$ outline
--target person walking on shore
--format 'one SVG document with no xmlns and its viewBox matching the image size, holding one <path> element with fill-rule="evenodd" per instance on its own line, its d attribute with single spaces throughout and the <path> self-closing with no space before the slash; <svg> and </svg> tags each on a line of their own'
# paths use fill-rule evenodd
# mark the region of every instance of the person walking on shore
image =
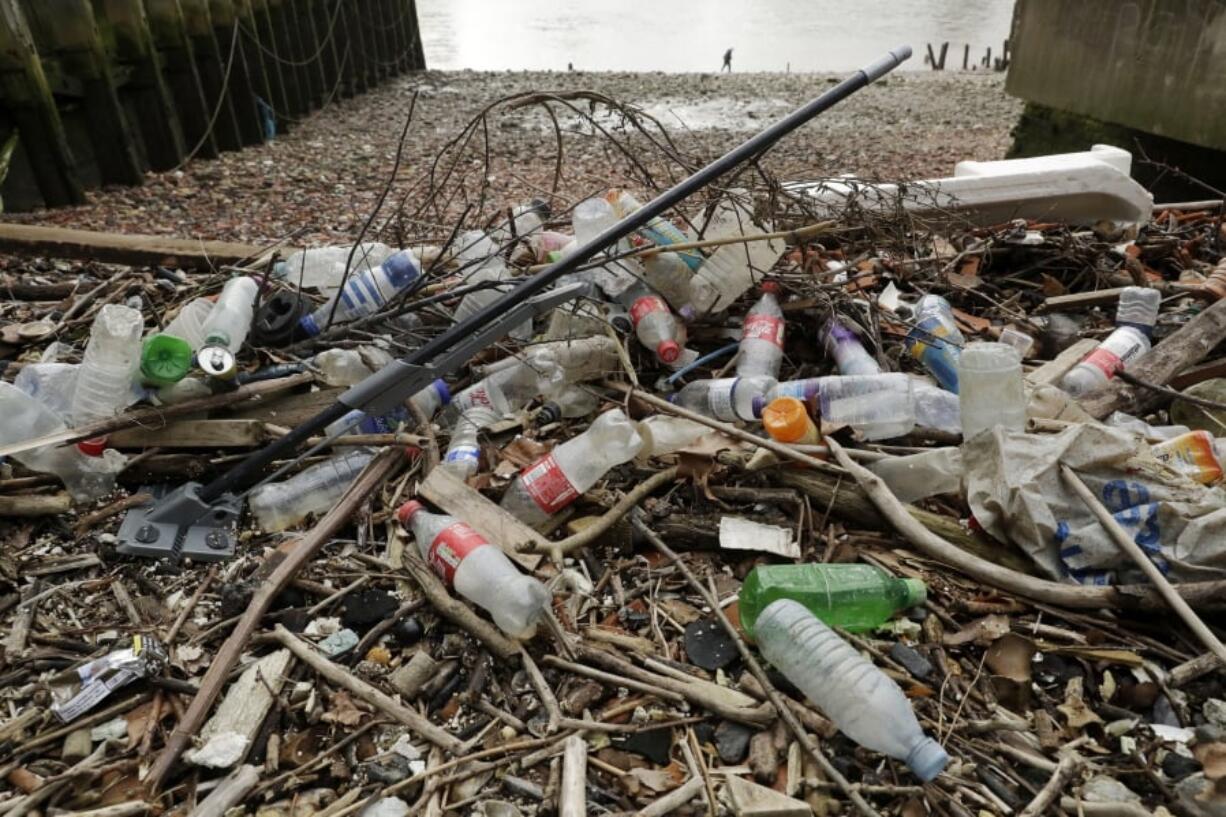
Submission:
<svg viewBox="0 0 1226 817">
<path fill-rule="evenodd" d="M 723 57 L 723 63 L 721 71 L 726 70 L 730 73 L 732 70 L 731 65 L 733 50 L 734 49 L 728 48 Z"/>
</svg>

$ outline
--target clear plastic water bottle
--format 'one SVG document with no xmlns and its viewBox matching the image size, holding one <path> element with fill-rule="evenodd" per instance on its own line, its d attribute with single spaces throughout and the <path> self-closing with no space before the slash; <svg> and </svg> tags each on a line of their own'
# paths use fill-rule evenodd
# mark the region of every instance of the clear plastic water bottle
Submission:
<svg viewBox="0 0 1226 817">
<path fill-rule="evenodd" d="M 528 639 L 532 637 L 550 599 L 547 589 L 535 578 L 521 574 L 502 550 L 492 544 L 468 525 L 451 516 L 427 512 L 418 500 L 410 500 L 396 512 L 399 522 L 412 532 L 422 556 L 441 579 L 465 598 L 488 612 L 498 627 L 515 638 Z"/>
<path fill-rule="evenodd" d="M 139 311 L 122 305 L 109 304 L 102 307 L 92 325 L 90 335 L 77 376 L 70 413 L 73 425 L 78 426 L 113 415 L 131 403 L 132 385 L 139 363 L 143 319 Z"/>
<path fill-rule="evenodd" d="M 204 345 L 206 337 L 205 326 L 208 318 L 214 307 L 213 302 L 205 298 L 196 298 L 181 308 L 179 312 L 162 331 L 162 333 L 180 338 L 187 342 L 194 353 Z"/>
<path fill-rule="evenodd" d="M 609 202 L 603 198 L 597 197 L 582 201 L 573 209 L 572 220 L 576 241 L 572 251 L 594 239 L 617 222 L 618 218 Z M 615 297 L 639 282 L 641 271 L 635 263 L 627 261 L 610 262 L 566 276 L 565 281 L 586 281 L 594 283 L 609 296 Z M 630 250 L 629 242 L 623 239 L 607 249 L 605 254 L 619 254 Z"/>
<path fill-rule="evenodd" d="M 376 268 L 396 251 L 380 242 L 364 242 L 355 249 L 350 245 L 319 247 L 296 251 L 284 261 L 278 263 L 275 268 L 275 274 L 294 287 L 313 288 L 319 291 L 326 297 L 331 297 L 341 285 L 347 263 L 352 252 L 351 276 Z"/>
<path fill-rule="evenodd" d="M 71 407 L 79 364 L 73 364 L 53 362 L 41 362 L 24 365 L 13 381 L 13 385 L 35 399 L 62 420 L 66 420 L 71 417 Z"/>
<path fill-rule="evenodd" d="M 821 331 L 821 339 L 827 354 L 833 359 L 840 375 L 872 375 L 881 373 L 881 369 L 877 361 L 867 351 L 854 331 L 847 326 L 837 315 L 832 315 L 826 322 Z"/>
<path fill-rule="evenodd" d="M 898 685 L 798 602 L 786 598 L 769 603 L 758 618 L 755 629 L 756 639 L 763 656 L 828 716 L 845 735 L 866 748 L 904 761 L 923 782 L 932 781 L 945 767 L 950 759 L 939 743 L 924 734 L 906 697 Z"/>
<path fill-rule="evenodd" d="M 912 381 L 907 375 L 900 373 L 885 373 L 880 375 L 832 376 L 820 378 L 817 395 L 823 421 L 852 427 L 868 440 L 888 439 L 909 433 L 916 424 Z"/>
<path fill-rule="evenodd" d="M 395 432 L 402 423 L 414 424 L 413 414 L 406 408 L 400 407 L 390 413 L 382 415 L 373 415 L 357 409 L 351 411 L 338 420 L 326 427 L 326 434 L 331 438 L 343 432 L 350 434 L 383 434 Z M 428 418 L 433 417 L 440 408 L 449 404 L 451 400 L 451 395 L 445 381 L 438 379 L 412 396 L 409 400 Z"/>
<path fill-rule="evenodd" d="M 15 460 L 31 470 L 56 476 L 63 482 L 75 501 L 82 502 L 92 501 L 107 495 L 113 490 L 116 477 L 126 464 L 127 458 L 112 449 L 103 450 L 94 455 L 87 455 L 82 446 L 59 446 L 51 445 L 30 450 L 11 455 Z M 14 385 L 0 381 L 0 413 L 5 419 L 0 425 L 0 444 L 16 443 L 61 431 L 66 427 L 62 419 L 49 408 Z"/>
<path fill-rule="evenodd" d="M 309 467 L 282 482 L 264 484 L 249 495 L 249 507 L 259 527 L 266 532 L 282 531 L 293 526 L 311 514 L 330 509 L 373 457 L 374 453 L 366 448 L 332 457 Z"/>
<path fill-rule="evenodd" d="M 920 453 L 903 456 L 890 457 L 871 463 L 867 467 L 884 481 L 900 502 L 909 503 L 938 494 L 960 492 L 963 470 L 960 447 L 946 447 L 926 450 Z"/>
<path fill-rule="evenodd" d="M 479 434 L 482 429 L 487 428 L 499 420 L 501 416 L 485 406 L 474 406 L 462 415 L 452 427 L 449 445 L 439 467 L 463 479 L 473 476 L 478 472 L 480 455 Z"/>
<path fill-rule="evenodd" d="M 913 308 L 914 327 L 907 337 L 906 346 L 913 358 L 919 362 L 935 377 L 942 388 L 954 393 L 958 393 L 957 360 L 965 340 L 954 319 L 951 305 L 942 296 L 929 294 L 922 297 Z"/>
<path fill-rule="evenodd" d="M 538 396 L 550 396 L 565 383 L 564 373 L 554 356 L 546 352 L 540 352 L 505 368 L 496 371 L 456 395 L 449 406 L 445 419 L 452 422 L 475 407 L 483 407 L 491 410 L 501 418 L 521 409 Z"/>
<path fill-rule="evenodd" d="M 777 286 L 769 283 L 763 285 L 763 295 L 747 314 L 743 325 L 736 371 L 741 377 L 763 376 L 777 378 L 783 360 L 784 348 L 785 323 L 782 310 L 776 297 Z"/>
<path fill-rule="evenodd" d="M 633 424 L 619 408 L 598 416 L 584 433 L 557 446 L 552 452 L 522 471 L 508 487 L 501 504 L 504 509 L 531 526 L 540 525 L 587 491 L 612 468 L 633 459 L 642 447 L 643 441 Z"/>
<path fill-rule="evenodd" d="M 985 430 L 998 427 L 1011 431 L 1024 431 L 1026 420 L 1026 406 L 1021 359 L 1015 349 L 1002 343 L 975 342 L 966 346 L 959 358 L 959 389 L 960 415 L 963 439 L 968 441 Z"/>
<path fill-rule="evenodd" d="M 392 255 L 376 268 L 350 272 L 349 280 L 339 292 L 312 313 L 301 318 L 299 322 L 300 329 L 308 336 L 315 337 L 328 325 L 330 316 L 333 325 L 345 323 L 374 313 L 398 293 L 413 284 L 421 276 L 421 268 L 415 255 L 411 251 L 403 250 Z"/>
<path fill-rule="evenodd" d="M 243 276 L 230 279 L 223 288 L 203 327 L 205 338 L 204 343 L 197 355 L 198 366 L 207 374 L 224 379 L 231 379 L 237 372 L 236 356 L 250 332 L 259 285 L 253 278 Z"/>
<path fill-rule="evenodd" d="M 1117 328 L 1092 352 L 1061 379 L 1059 387 L 1074 397 L 1080 397 L 1106 384 L 1131 362 L 1149 351 L 1152 345 L 1150 337 L 1159 311 L 1160 294 L 1157 290 L 1128 286 L 1121 294 L 1116 316 Z"/>
<path fill-rule="evenodd" d="M 490 238 L 496 245 L 501 246 L 509 242 L 514 238 L 521 238 L 529 236 L 541 230 L 545 220 L 550 214 L 550 207 L 544 199 L 534 199 L 528 203 L 516 206 L 512 211 L 511 218 L 502 220 L 489 233 Z"/>
<path fill-rule="evenodd" d="M 619 301 L 626 306 L 637 338 L 643 346 L 652 351 L 660 362 L 667 364 L 677 360 L 685 340 L 684 330 L 664 299 L 639 282 L 619 295 Z"/>
<path fill-rule="evenodd" d="M 589 416 L 597 410 L 601 401 L 601 397 L 590 389 L 575 385 L 565 385 L 549 400 L 543 405 L 535 421 L 538 426 L 544 425 L 564 419 L 574 419 Z"/>
<path fill-rule="evenodd" d="M 909 375 L 912 382 L 913 397 L 916 425 L 924 428 L 942 431 L 952 434 L 961 434 L 963 430 L 961 420 L 961 411 L 959 395 L 946 391 L 933 383 L 925 376 Z"/>
<path fill-rule="evenodd" d="M 322 380 L 329 386 L 338 387 L 352 386 L 368 377 L 375 372 L 394 362 L 394 358 L 386 351 L 376 346 L 365 345 L 355 349 L 328 349 L 315 355 L 310 364 L 317 370 Z"/>
<path fill-rule="evenodd" d="M 499 258 L 494 258 L 487 261 L 479 268 L 469 273 L 463 280 L 462 286 L 484 284 L 488 287 L 470 292 L 463 296 L 453 313 L 454 321 L 459 322 L 465 320 L 499 299 L 513 284 L 511 272 Z M 512 328 L 510 336 L 520 340 L 528 339 L 532 333 L 532 323 L 530 319 Z"/>
<path fill-rule="evenodd" d="M 737 420 L 756 421 L 768 401 L 767 396 L 774 393 L 777 384 L 773 378 L 762 376 L 738 377 L 692 381 L 668 399 L 676 405 L 720 420 L 732 422 Z"/>
</svg>

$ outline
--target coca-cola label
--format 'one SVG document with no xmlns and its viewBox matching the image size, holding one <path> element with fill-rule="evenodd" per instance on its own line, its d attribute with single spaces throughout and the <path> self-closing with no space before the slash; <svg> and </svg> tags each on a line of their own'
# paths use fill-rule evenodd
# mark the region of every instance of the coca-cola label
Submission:
<svg viewBox="0 0 1226 817">
<path fill-rule="evenodd" d="M 1100 369 L 1107 378 L 1113 378 L 1115 374 L 1123 368 L 1124 362 L 1121 358 L 1105 347 L 1101 345 L 1084 359 L 1084 363 Z"/>
<path fill-rule="evenodd" d="M 465 523 L 459 522 L 446 528 L 437 535 L 429 547 L 428 560 L 432 569 L 449 585 L 453 584 L 455 572 L 465 557 L 479 547 L 489 543 L 479 533 Z"/>
<path fill-rule="evenodd" d="M 750 315 L 744 322 L 742 340 L 756 339 L 765 340 L 782 349 L 784 341 L 785 322 L 780 318 L 764 314 Z"/>
<path fill-rule="evenodd" d="M 629 311 L 632 322 L 635 326 L 647 315 L 653 312 L 667 311 L 668 307 L 660 296 L 650 295 L 641 297 L 634 301 Z"/>
<path fill-rule="evenodd" d="M 473 408 L 479 406 L 493 410 L 494 406 L 488 388 L 485 384 L 478 384 L 464 391 L 456 398 L 455 403 L 460 412 L 464 413 Z"/>
<path fill-rule="evenodd" d="M 543 512 L 549 515 L 553 515 L 572 502 L 579 496 L 579 492 L 566 476 L 551 453 L 521 473 L 521 483 L 524 489 Z"/>
</svg>

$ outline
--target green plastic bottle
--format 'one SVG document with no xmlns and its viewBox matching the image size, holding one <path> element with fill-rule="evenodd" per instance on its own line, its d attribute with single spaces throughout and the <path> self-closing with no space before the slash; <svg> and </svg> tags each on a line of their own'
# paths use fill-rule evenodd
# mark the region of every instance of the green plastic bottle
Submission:
<svg viewBox="0 0 1226 817">
<path fill-rule="evenodd" d="M 923 603 L 926 598 L 926 586 L 918 579 L 899 579 L 872 565 L 858 564 L 821 564 L 764 565 L 754 568 L 745 579 L 739 595 L 739 610 L 742 627 L 753 638 L 756 619 L 768 605 L 779 599 L 791 599 L 801 604 L 827 625 L 853 632 L 868 631 L 880 626 L 898 612 Z"/>
</svg>

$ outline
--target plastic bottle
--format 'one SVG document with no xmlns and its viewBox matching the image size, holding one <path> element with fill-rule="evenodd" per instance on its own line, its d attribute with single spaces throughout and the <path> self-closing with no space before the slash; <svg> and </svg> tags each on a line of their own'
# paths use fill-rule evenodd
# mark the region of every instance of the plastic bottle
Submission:
<svg viewBox="0 0 1226 817">
<path fill-rule="evenodd" d="M 109 304 L 102 307 L 92 325 L 90 335 L 77 376 L 70 413 L 73 426 L 78 426 L 113 415 L 131 403 L 131 388 L 140 358 L 140 341 L 143 319 L 139 311 L 121 305 Z"/>
<path fill-rule="evenodd" d="M 473 476 L 478 472 L 480 455 L 479 434 L 481 429 L 489 427 L 500 419 L 499 415 L 490 409 L 483 406 L 475 406 L 461 416 L 452 427 L 449 445 L 439 467 L 463 479 Z"/>
<path fill-rule="evenodd" d="M 13 385 L 27 394 L 49 409 L 60 419 L 64 421 L 71 417 L 71 406 L 76 384 L 77 373 L 80 365 L 54 362 L 43 362 L 24 365 L 13 381 Z"/>
<path fill-rule="evenodd" d="M 851 329 L 836 315 L 832 315 L 823 326 L 821 333 L 821 339 L 827 354 L 833 359 L 840 375 L 873 375 L 882 373 L 877 361 L 865 349 L 856 333 Z"/>
<path fill-rule="evenodd" d="M 294 287 L 313 288 L 319 291 L 326 297 L 331 297 L 340 286 L 352 250 L 351 276 L 373 269 L 382 263 L 396 251 L 380 242 L 366 242 L 358 245 L 356 249 L 349 245 L 319 247 L 296 251 L 284 261 L 277 264 L 275 271 L 278 276 Z"/>
<path fill-rule="evenodd" d="M 1011 326 L 1001 328 L 999 342 L 1013 348 L 1018 354 L 1019 358 L 1026 359 L 1034 349 L 1036 342 L 1032 336 Z"/>
<path fill-rule="evenodd" d="M 236 277 L 227 281 L 204 325 L 205 342 L 197 354 L 198 365 L 206 374 L 228 380 L 237 373 L 236 354 L 240 350 L 250 331 L 254 314 L 254 304 L 260 288 L 255 280 L 249 277 Z"/>
<path fill-rule="evenodd" d="M 823 421 L 853 427 L 867 440 L 887 439 L 909 433 L 916 423 L 912 381 L 907 375 L 899 373 L 886 373 L 877 375 L 820 377 L 817 396 Z"/>
<path fill-rule="evenodd" d="M 958 393 L 957 360 L 965 340 L 954 320 L 951 306 L 942 296 L 929 294 L 922 297 L 916 304 L 913 310 L 914 327 L 907 337 L 906 345 L 913 358 L 923 364 L 943 388 L 954 393 Z"/>
<path fill-rule="evenodd" d="M 490 238 L 496 245 L 501 246 L 509 242 L 514 238 L 522 238 L 536 233 L 542 228 L 544 221 L 550 214 L 550 207 L 544 199 L 534 199 L 528 203 L 516 206 L 512 211 L 511 218 L 505 219 L 496 225 L 489 233 Z"/>
<path fill-rule="evenodd" d="M 1214 438 L 1206 431 L 1191 431 L 1152 447 L 1152 452 L 1158 460 L 1167 464 L 1179 472 L 1202 484 L 1213 484 L 1223 478 L 1223 468 Z"/>
<path fill-rule="evenodd" d="M 378 434 L 395 432 L 401 423 L 414 423 L 413 414 L 406 408 L 400 407 L 390 413 L 382 415 L 372 415 L 357 409 L 351 411 L 338 420 L 326 427 L 326 434 L 331 437 L 341 433 L 358 434 Z M 439 378 L 412 396 L 409 400 L 428 418 L 433 417 L 440 408 L 449 404 L 451 400 L 451 394 L 445 382 Z M 347 427 L 355 423 L 351 429 Z"/>
<path fill-rule="evenodd" d="M 513 365 L 496 371 L 456 395 L 449 406 L 446 419 L 453 421 L 476 406 L 488 408 L 498 416 L 503 417 L 521 409 L 537 396 L 551 396 L 564 382 L 564 374 L 555 357 L 547 352 L 534 353 L 529 359 L 518 361 Z"/>
<path fill-rule="evenodd" d="M 194 353 L 203 346 L 206 338 L 205 324 L 214 307 L 213 302 L 205 298 L 196 298 L 181 308 L 179 312 L 163 330 L 162 334 L 170 335 L 183 339 L 191 348 Z"/>
<path fill-rule="evenodd" d="M 1161 293 L 1157 289 L 1142 287 L 1125 287 L 1121 293 L 1117 306 L 1115 321 L 1117 327 L 1130 326 L 1139 330 L 1149 337 L 1158 318 L 1161 301 Z"/>
<path fill-rule="evenodd" d="M 880 477 L 901 502 L 909 503 L 938 494 L 959 492 L 963 473 L 961 450 L 955 447 L 943 447 L 904 456 L 890 457 L 868 464 L 868 469 Z"/>
<path fill-rule="evenodd" d="M 636 336 L 643 346 L 654 352 L 659 361 L 666 364 L 676 361 L 680 354 L 685 338 L 683 328 L 672 312 L 665 300 L 639 282 L 624 290 L 618 300 L 625 305 L 629 313 Z"/>
<path fill-rule="evenodd" d="M 594 239 L 618 222 L 618 218 L 609 202 L 603 198 L 597 197 L 579 203 L 573 210 L 572 219 L 576 241 L 572 251 Z M 619 297 L 627 289 L 640 282 L 641 270 L 633 261 L 611 262 L 575 273 L 566 280 L 592 281 L 611 297 Z M 606 254 L 619 254 L 630 249 L 629 243 L 623 239 L 605 250 Z"/>
<path fill-rule="evenodd" d="M 958 367 L 960 415 L 963 439 L 968 441 L 985 430 L 998 427 L 1011 431 L 1024 431 L 1026 422 L 1026 401 L 1020 357 L 1014 348 L 1003 343 L 975 342 L 966 346 L 959 358 Z"/>
<path fill-rule="evenodd" d="M 777 287 L 770 283 L 762 285 L 763 294 L 747 314 L 743 325 L 736 371 L 742 377 L 761 376 L 777 378 L 783 360 L 784 350 L 785 321 L 776 296 Z"/>
<path fill-rule="evenodd" d="M 116 477 L 128 460 L 116 451 L 108 449 L 97 455 L 86 455 L 80 446 L 61 446 L 51 445 L 13 454 L 12 458 L 31 470 L 55 475 L 63 482 L 75 501 L 81 502 L 92 501 L 109 494 L 113 489 Z M 14 385 L 0 381 L 0 413 L 5 419 L 0 425 L 0 444 L 17 443 L 61 431 L 66 427 L 64 421 L 46 406 Z"/>
<path fill-rule="evenodd" d="M 786 246 L 781 240 L 756 240 L 746 243 L 717 246 L 696 272 L 691 284 L 693 296 L 692 306 L 696 314 L 704 314 L 725 309 L 752 285 L 761 270 L 771 270 Z M 746 191 L 734 189 L 716 205 L 709 220 L 704 217 L 694 218 L 694 225 L 702 230 L 702 238 L 709 240 L 732 237 L 750 237 L 764 235 L 771 225 L 766 224 L 764 230 L 755 223 L 752 211 L 746 204 L 750 199 Z"/>
<path fill-rule="evenodd" d="M 805 404 L 795 397 L 776 397 L 763 409 L 761 418 L 764 428 L 773 439 L 780 442 L 792 444 L 817 444 L 820 438 L 817 427 L 810 416 Z"/>
<path fill-rule="evenodd" d="M 360 449 L 333 457 L 307 468 L 284 481 L 262 485 L 249 495 L 249 507 L 259 527 L 266 532 L 282 531 L 296 524 L 311 514 L 331 508 L 374 455 L 370 450 Z"/>
<path fill-rule="evenodd" d="M 959 395 L 946 391 L 930 381 L 926 376 L 909 375 L 912 382 L 914 411 L 917 426 L 957 434 L 962 434 L 961 413 Z"/>
<path fill-rule="evenodd" d="M 670 415 L 661 414 L 650 416 L 638 424 L 637 429 L 644 443 L 636 459 L 643 462 L 653 456 L 665 456 L 691 446 L 712 430 L 707 426 L 689 419 Z"/>
<path fill-rule="evenodd" d="M 660 216 L 655 216 L 645 225 L 637 230 L 636 234 L 645 241 L 662 247 L 689 242 L 688 237 L 670 221 Z M 643 204 L 625 189 L 613 189 L 606 194 L 605 199 L 611 204 L 615 218 L 619 220 L 641 208 Z M 697 270 L 704 262 L 703 256 L 696 250 L 690 249 L 669 254 L 678 258 L 691 270 Z"/>
<path fill-rule="evenodd" d="M 550 598 L 548 591 L 539 581 L 518 571 L 503 551 L 490 543 L 468 525 L 450 516 L 426 512 L 419 501 L 409 500 L 396 513 L 401 524 L 412 531 L 420 552 L 440 578 L 464 597 L 489 613 L 498 627 L 511 636 L 522 639 L 531 638 Z"/>
<path fill-rule="evenodd" d="M 777 385 L 773 378 L 757 376 L 753 377 L 736 377 L 693 381 L 668 398 L 676 405 L 724 421 L 746 420 L 751 421 L 757 420 L 768 401 L 767 395 L 772 394 Z"/>
<path fill-rule="evenodd" d="M 855 632 L 866 632 L 879 627 L 899 612 L 922 604 L 926 599 L 926 587 L 921 580 L 896 578 L 876 566 L 864 564 L 809 563 L 802 564 L 758 565 L 746 577 L 739 593 L 739 613 L 741 625 L 750 636 L 754 637 L 756 621 L 765 608 L 778 599 L 789 599 L 798 602 L 827 625 Z"/>
<path fill-rule="evenodd" d="M 927 782 L 939 775 L 949 761 L 948 755 L 938 743 L 924 734 L 907 699 L 898 685 L 798 602 L 781 598 L 767 605 L 756 621 L 755 635 L 763 656 L 828 716 L 845 735 L 864 747 L 904 761 L 922 781 Z"/>
<path fill-rule="evenodd" d="M 553 397 L 543 405 L 535 420 L 538 427 L 564 419 L 572 419 L 589 416 L 596 411 L 601 401 L 599 395 L 588 388 L 572 385 L 565 385 Z"/>
<path fill-rule="evenodd" d="M 367 345 L 354 349 L 328 349 L 315 355 L 312 361 L 312 366 L 319 370 L 319 375 L 327 385 L 337 387 L 354 385 L 395 360 L 391 355 L 378 347 Z"/>
<path fill-rule="evenodd" d="M 1104 385 L 1131 362 L 1150 350 L 1152 329 L 1158 317 L 1161 295 L 1157 290 L 1139 287 L 1126 287 L 1122 292 L 1117 306 L 1116 319 L 1117 328 L 1092 352 L 1064 376 L 1058 385 L 1072 397 L 1079 397 Z"/>
<path fill-rule="evenodd" d="M 307 336 L 315 337 L 329 324 L 329 315 L 334 326 L 372 314 L 382 307 L 399 292 L 413 284 L 422 275 L 419 264 L 412 251 L 402 250 L 392 255 L 376 268 L 350 272 L 349 280 L 340 291 L 312 313 L 300 319 L 299 327 Z"/>
<path fill-rule="evenodd" d="M 1105 425 L 1134 432 L 1152 441 L 1163 441 L 1170 440 L 1188 433 L 1193 430 L 1190 426 L 1177 424 L 1161 426 L 1156 426 L 1136 417 L 1120 411 L 1115 411 L 1103 421 Z"/>
<path fill-rule="evenodd" d="M 594 420 L 585 432 L 559 445 L 549 454 L 523 470 L 508 487 L 501 504 L 504 509 L 531 526 L 539 525 L 583 494 L 612 468 L 630 460 L 640 451 L 643 443 L 633 424 L 620 409 L 613 409 Z"/>
</svg>

